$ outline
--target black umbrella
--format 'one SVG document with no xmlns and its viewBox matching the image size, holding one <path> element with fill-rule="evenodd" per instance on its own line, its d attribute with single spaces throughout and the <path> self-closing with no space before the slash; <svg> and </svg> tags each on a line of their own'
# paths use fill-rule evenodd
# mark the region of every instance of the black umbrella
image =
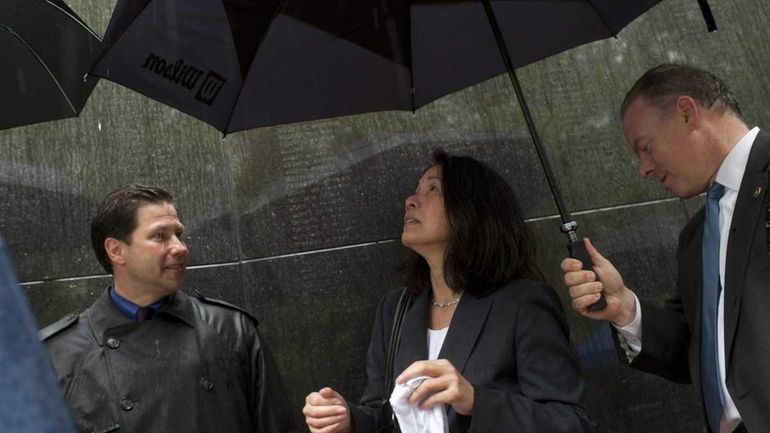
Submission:
<svg viewBox="0 0 770 433">
<path fill-rule="evenodd" d="M 105 36 L 106 52 L 92 73 L 125 85 L 190 114 L 225 132 L 299 121 L 382 110 L 414 110 L 442 96 L 508 71 L 563 220 L 563 228 L 578 256 L 583 247 L 575 234 L 576 226 L 565 207 L 513 69 L 576 46 L 613 35 L 661 0 L 266 0 L 119 0 Z M 712 27 L 713 23 L 706 0 L 698 0 Z"/>
<path fill-rule="evenodd" d="M 611 36 L 661 0 L 226 0 L 118 0 L 105 36 L 105 51 L 91 73 L 124 85 L 205 121 L 225 133 L 257 127 L 375 111 L 416 109 L 440 97 L 581 44 Z M 706 0 L 698 0 L 706 12 Z"/>
<path fill-rule="evenodd" d="M 75 116 L 81 111 L 96 82 L 96 78 L 86 78 L 87 73 L 100 49 L 100 40 L 62 0 L 2 0 L 0 7 L 0 104 L 0 129 Z"/>
</svg>

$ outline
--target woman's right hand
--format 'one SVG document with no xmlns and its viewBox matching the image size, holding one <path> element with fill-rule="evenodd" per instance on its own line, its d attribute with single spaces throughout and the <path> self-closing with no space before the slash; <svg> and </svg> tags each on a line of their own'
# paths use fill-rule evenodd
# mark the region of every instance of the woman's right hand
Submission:
<svg viewBox="0 0 770 433">
<path fill-rule="evenodd" d="M 351 433 L 351 417 L 346 399 L 331 388 L 327 387 L 317 392 L 310 393 L 306 398 L 306 402 L 303 411 L 307 425 L 312 433 Z"/>
</svg>

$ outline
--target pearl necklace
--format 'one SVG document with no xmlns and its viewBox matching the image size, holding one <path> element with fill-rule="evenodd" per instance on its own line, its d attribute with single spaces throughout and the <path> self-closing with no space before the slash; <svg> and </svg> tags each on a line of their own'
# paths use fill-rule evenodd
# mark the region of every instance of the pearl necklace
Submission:
<svg viewBox="0 0 770 433">
<path fill-rule="evenodd" d="M 445 303 L 440 303 L 436 302 L 431 296 L 430 302 L 433 307 L 444 308 L 450 307 L 455 305 L 459 303 L 460 300 L 462 295 L 460 295 L 455 299 L 449 302 Z"/>
</svg>

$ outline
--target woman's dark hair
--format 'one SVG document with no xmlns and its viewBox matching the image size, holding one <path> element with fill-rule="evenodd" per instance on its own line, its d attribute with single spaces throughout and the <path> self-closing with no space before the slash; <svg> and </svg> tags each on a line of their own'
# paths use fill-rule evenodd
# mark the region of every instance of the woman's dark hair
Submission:
<svg viewBox="0 0 770 433">
<path fill-rule="evenodd" d="M 136 219 L 139 208 L 145 205 L 152 204 L 166 203 L 173 204 L 175 199 L 172 193 L 160 187 L 137 184 L 131 184 L 113 191 L 101 203 L 91 221 L 91 239 L 92 247 L 100 263 L 108 273 L 113 274 L 112 264 L 106 252 L 104 245 L 105 240 L 109 237 L 116 238 L 130 245 L 131 236 L 137 225 Z"/>
<path fill-rule="evenodd" d="M 478 292 L 504 285 L 515 279 L 528 279 L 541 280 L 545 279 L 535 262 L 535 243 L 532 233 L 526 224 L 512 188 L 502 177 L 485 164 L 471 157 L 451 155 L 439 148 L 433 152 L 433 161 L 440 169 L 444 204 L 450 227 L 450 240 L 445 253 L 444 268 L 444 280 L 453 292 L 465 291 Z M 405 275 L 406 288 L 415 293 L 430 287 L 430 271 L 427 263 L 419 254 L 410 250 L 402 269 Z"/>
</svg>

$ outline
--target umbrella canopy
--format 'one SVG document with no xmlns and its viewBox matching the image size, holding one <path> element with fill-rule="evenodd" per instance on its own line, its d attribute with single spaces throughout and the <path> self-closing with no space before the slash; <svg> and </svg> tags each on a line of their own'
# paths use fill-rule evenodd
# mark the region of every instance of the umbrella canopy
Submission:
<svg viewBox="0 0 770 433">
<path fill-rule="evenodd" d="M 375 111 L 415 109 L 442 96 L 496 76 L 506 71 L 482 1 L 476 0 L 149 0 L 119 0 L 105 35 L 107 50 L 92 72 L 129 87 L 190 114 L 226 133 L 263 126 Z M 515 68 L 582 44 L 613 35 L 659 0 L 491 0 L 490 4 L 496 16 Z"/>
<path fill-rule="evenodd" d="M 81 111 L 96 82 L 96 78 L 84 78 L 99 51 L 101 41 L 62 0 L 3 0 L 0 6 L 0 92 L 3 96 L 0 102 L 0 129 L 75 116 Z"/>
<path fill-rule="evenodd" d="M 532 119 L 514 69 L 585 43 L 613 36 L 631 21 L 662 0 L 395 0 L 119 0 L 105 36 L 106 52 L 92 72 L 125 85 L 190 114 L 226 132 L 313 119 L 384 110 L 413 110 L 442 96 L 493 77 L 508 72 L 563 222 L 561 229 L 568 235 L 570 254 L 582 260 L 586 269 L 590 268 L 586 253 L 576 234 L 577 224 L 570 218 Z M 711 29 L 714 25 L 706 0 L 697 0 Z"/>
</svg>

